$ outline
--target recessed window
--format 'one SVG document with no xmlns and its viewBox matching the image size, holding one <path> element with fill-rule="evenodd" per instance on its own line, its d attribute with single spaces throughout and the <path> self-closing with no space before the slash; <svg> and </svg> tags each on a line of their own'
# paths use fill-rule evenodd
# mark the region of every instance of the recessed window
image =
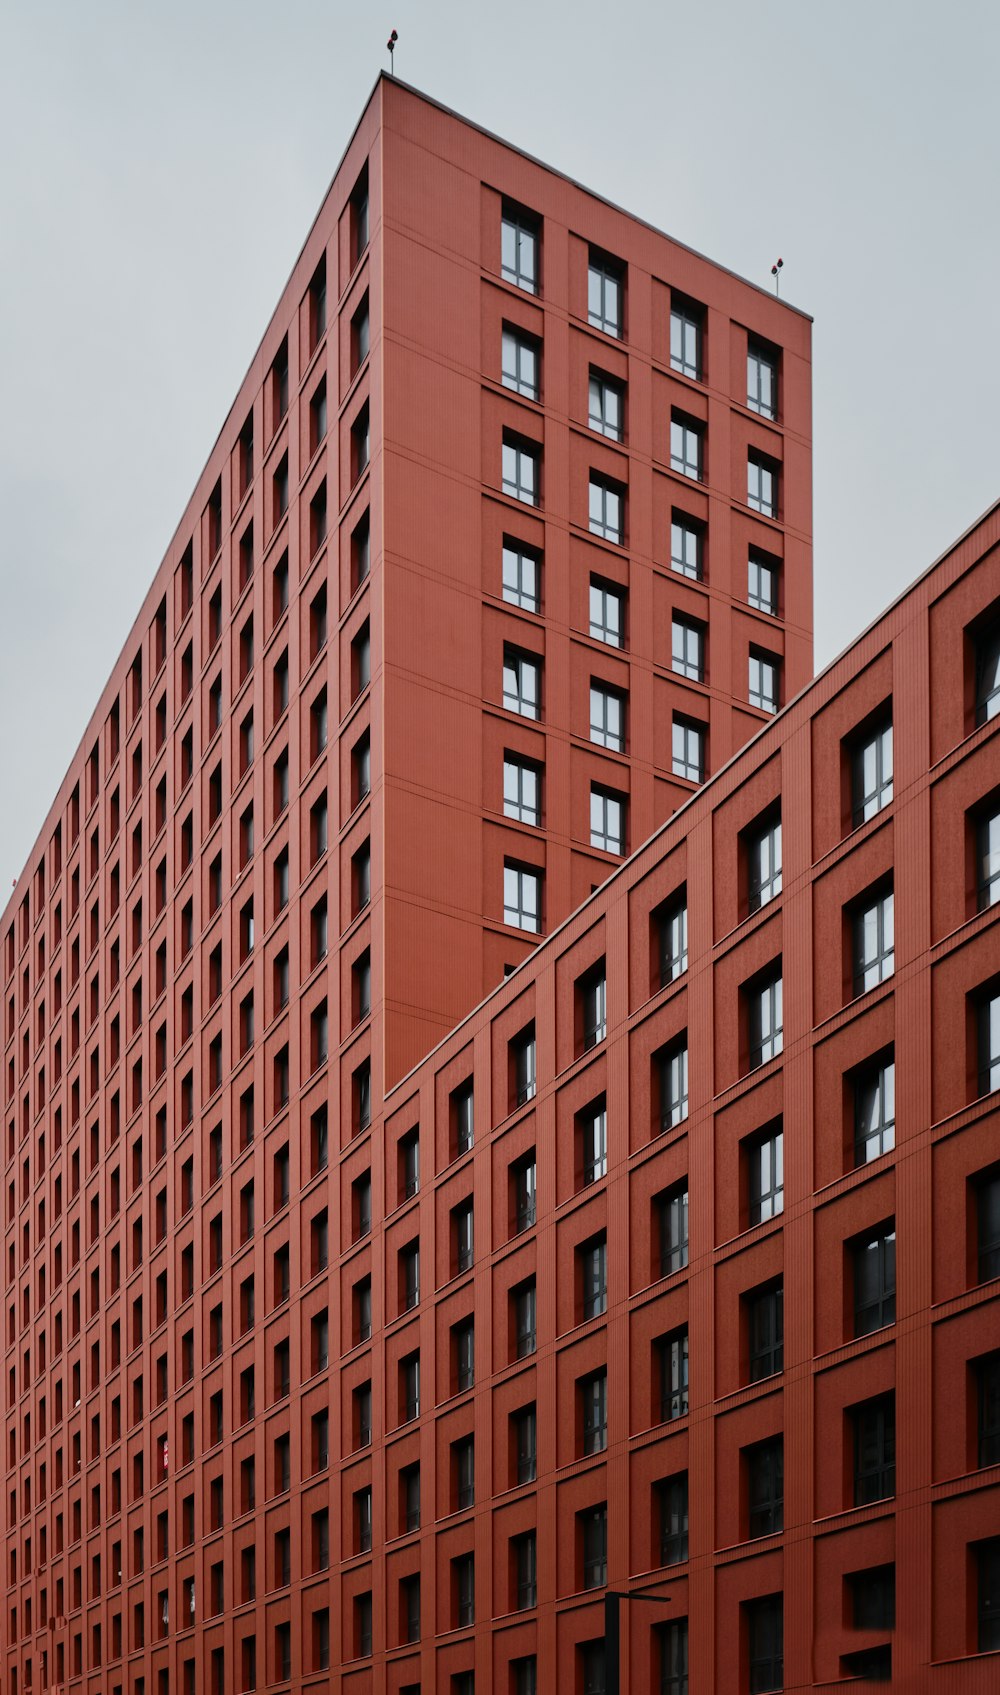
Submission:
<svg viewBox="0 0 1000 1695">
<path fill-rule="evenodd" d="M 592 638 L 618 648 L 623 647 L 624 611 L 624 596 L 621 591 L 591 577 L 589 592 L 589 633 Z M 1000 845 L 998 845 L 997 859 L 998 877 L 1000 877 Z M 998 843 L 1000 843 L 1000 819 L 998 819 Z"/>
<path fill-rule="evenodd" d="M 541 773 L 537 765 L 510 755 L 505 755 L 503 778 L 503 810 L 505 816 L 536 827 L 540 824 Z"/>
<path fill-rule="evenodd" d="M 700 580 L 703 574 L 702 549 L 703 529 L 688 520 L 675 514 L 671 526 L 671 568 L 679 574 L 694 580 Z"/>
<path fill-rule="evenodd" d="M 625 698 L 617 691 L 592 682 L 590 690 L 590 741 L 596 744 L 620 752 L 624 751 L 625 719 Z"/>
<path fill-rule="evenodd" d="M 778 469 L 772 462 L 762 457 L 752 454 L 748 456 L 747 473 L 747 503 L 751 509 L 771 518 L 776 518 L 778 509 Z"/>
<path fill-rule="evenodd" d="M 600 965 L 586 975 L 577 986 L 582 1026 L 583 1050 L 587 1051 L 605 1039 L 607 1029 L 606 972 L 603 960 Z"/>
<path fill-rule="evenodd" d="M 453 1147 L 457 1157 L 471 1150 L 474 1139 L 474 1097 L 473 1082 L 469 1080 L 453 1092 L 450 1099 Z"/>
<path fill-rule="evenodd" d="M 511 1043 L 512 1087 L 513 1105 L 518 1108 L 534 1098 L 537 1088 L 537 1054 L 534 1024 L 532 1024 Z"/>
<path fill-rule="evenodd" d="M 703 316 L 699 309 L 689 302 L 675 298 L 671 305 L 670 324 L 670 360 L 671 368 L 695 380 L 700 378 L 702 365 L 701 348 Z"/>
<path fill-rule="evenodd" d="M 517 1611 L 532 1608 L 537 1604 L 537 1551 L 536 1532 L 530 1531 L 511 1539 L 514 1575 L 514 1604 Z"/>
<path fill-rule="evenodd" d="M 974 1546 L 977 1591 L 977 1648 L 980 1653 L 1000 1650 L 1000 1538 L 995 1537 Z"/>
<path fill-rule="evenodd" d="M 783 1438 L 778 1436 L 752 1446 L 745 1450 L 747 1482 L 748 1534 L 750 1539 L 779 1533 L 783 1530 Z"/>
<path fill-rule="evenodd" d="M 357 482 L 370 462 L 370 417 L 369 406 L 366 401 L 351 427 L 351 461 L 352 485 Z"/>
<path fill-rule="evenodd" d="M 317 387 L 310 401 L 310 444 L 311 454 L 315 453 L 326 436 L 328 427 L 328 408 L 326 379 L 324 378 Z"/>
<path fill-rule="evenodd" d="M 505 436 L 502 445 L 502 493 L 514 499 L 536 507 L 539 501 L 539 469 L 540 455 L 537 448 Z"/>
<path fill-rule="evenodd" d="M 623 331 L 623 287 L 620 267 L 612 260 L 591 250 L 588 271 L 588 320 L 591 325 L 616 338 L 621 338 Z"/>
<path fill-rule="evenodd" d="M 854 911 L 852 920 L 853 940 L 853 989 L 856 996 L 866 992 L 890 977 L 894 971 L 894 897 L 891 888 L 862 901 Z"/>
<path fill-rule="evenodd" d="M 704 447 L 704 433 L 703 426 L 675 412 L 671 417 L 670 434 L 670 468 L 679 474 L 700 481 L 703 475 Z"/>
<path fill-rule="evenodd" d="M 688 1052 L 686 1033 L 662 1050 L 656 1058 L 659 1070 L 660 1116 L 660 1130 L 665 1131 L 683 1122 L 688 1117 Z"/>
<path fill-rule="evenodd" d="M 540 362 L 538 346 L 534 339 L 514 329 L 505 328 L 502 333 L 502 348 L 501 369 L 503 386 L 533 400 L 539 399 L 539 372 Z"/>
<path fill-rule="evenodd" d="M 536 1477 L 537 1437 L 537 1417 L 534 1405 L 529 1405 L 512 1415 L 511 1426 L 513 1453 L 513 1467 L 515 1479 L 518 1484 L 533 1482 Z"/>
<path fill-rule="evenodd" d="M 371 539 L 370 514 L 366 510 L 351 535 L 351 566 L 353 588 L 358 588 L 369 577 L 371 565 Z"/>
<path fill-rule="evenodd" d="M 592 847 L 605 852 L 620 855 L 625 852 L 625 827 L 626 805 L 624 797 L 612 791 L 593 785 L 591 789 L 590 806 L 590 842 Z"/>
<path fill-rule="evenodd" d="M 972 1185 L 975 1210 L 976 1252 L 976 1267 L 978 1282 L 982 1283 L 1000 1276 L 1000 1172 L 994 1169 L 977 1177 Z"/>
<path fill-rule="evenodd" d="M 981 627 L 974 637 L 974 723 L 979 726 L 991 720 L 1000 713 L 1000 619 L 995 619 L 990 623 Z"/>
<path fill-rule="evenodd" d="M 977 910 L 983 911 L 1000 902 L 1000 806 L 979 816 L 975 826 L 976 884 Z"/>
<path fill-rule="evenodd" d="M 654 1627 L 660 1643 L 660 1695 L 688 1695 L 689 1636 L 687 1618 L 682 1618 Z"/>
<path fill-rule="evenodd" d="M 686 971 L 688 960 L 688 921 L 686 892 L 682 891 L 678 896 L 672 897 L 655 913 L 659 983 L 661 988 L 672 982 Z"/>
<path fill-rule="evenodd" d="M 1000 1463 L 1000 1352 L 994 1352 L 975 1362 L 974 1367 L 977 1415 L 977 1463 L 980 1468 Z"/>
<path fill-rule="evenodd" d="M 502 556 L 502 591 L 504 601 L 536 614 L 540 608 L 540 561 L 536 555 L 517 544 L 504 542 Z"/>
<path fill-rule="evenodd" d="M 780 1054 L 783 1046 L 783 987 L 780 966 L 777 972 L 771 973 L 751 986 L 747 991 L 748 1045 L 750 1068 L 754 1069 Z"/>
<path fill-rule="evenodd" d="M 505 647 L 503 658 L 503 704 L 506 710 L 534 720 L 540 718 L 540 697 L 541 665 L 537 659 L 510 647 Z"/>
<path fill-rule="evenodd" d="M 748 833 L 746 845 L 747 861 L 747 886 L 748 908 L 750 912 L 757 911 L 777 896 L 782 889 L 782 829 L 780 817 L 773 817 L 764 824 Z"/>
<path fill-rule="evenodd" d="M 696 621 L 675 615 L 672 621 L 672 669 L 675 673 L 699 682 L 704 681 L 704 626 Z"/>
<path fill-rule="evenodd" d="M 977 1061 L 979 1094 L 984 1095 L 1000 1087 L 1000 990 L 994 989 L 980 998 L 977 1009 Z"/>
<path fill-rule="evenodd" d="M 661 1339 L 657 1345 L 659 1372 L 660 1406 L 660 1419 L 665 1422 L 686 1416 L 689 1409 L 689 1340 L 688 1331 L 686 1327 Z"/>
<path fill-rule="evenodd" d="M 603 1234 L 577 1248 L 581 1296 L 581 1314 L 584 1321 L 603 1315 L 607 1309 L 607 1247 L 606 1238 Z"/>
<path fill-rule="evenodd" d="M 852 1251 L 854 1291 L 854 1336 L 862 1336 L 896 1322 L 896 1238 L 894 1226 L 881 1228 L 853 1246 Z"/>
<path fill-rule="evenodd" d="M 537 1173 L 536 1161 L 533 1152 L 530 1156 L 524 1157 L 511 1167 L 511 1175 L 515 1234 L 519 1233 L 533 1226 L 536 1221 L 536 1195 Z"/>
<path fill-rule="evenodd" d="M 748 661 L 748 696 L 749 704 L 769 713 L 776 713 L 779 706 L 780 662 L 773 656 L 760 650 L 750 649 Z"/>
<path fill-rule="evenodd" d="M 582 1418 L 582 1453 L 586 1455 L 605 1451 L 607 1444 L 607 1372 L 603 1369 L 579 1380 L 578 1388 Z"/>
<path fill-rule="evenodd" d="M 783 1132 L 780 1124 L 751 1139 L 747 1149 L 747 1175 L 748 1221 L 751 1226 L 759 1224 L 777 1216 L 783 1211 Z"/>
<path fill-rule="evenodd" d="M 367 292 L 352 318 L 351 325 L 352 375 L 358 371 L 370 352 L 370 321 L 369 300 Z"/>
<path fill-rule="evenodd" d="M 748 1365 L 749 1382 L 754 1383 L 783 1371 L 783 1286 L 779 1284 L 753 1291 L 746 1298 Z"/>
<path fill-rule="evenodd" d="M 617 544 L 621 544 L 623 539 L 623 511 L 624 503 L 621 490 L 617 485 L 592 473 L 589 486 L 589 528 L 591 533 Z"/>
<path fill-rule="evenodd" d="M 855 827 L 872 817 L 890 803 L 893 797 L 893 727 L 890 719 L 880 723 L 857 739 L 851 750 L 852 822 Z"/>
<path fill-rule="evenodd" d="M 502 215 L 501 230 L 501 275 L 507 281 L 532 294 L 538 293 L 538 233 L 536 224 L 524 213 L 511 208 L 505 208 Z"/>
<path fill-rule="evenodd" d="M 659 1276 L 666 1277 L 687 1267 L 689 1250 L 689 1199 L 687 1182 L 683 1181 L 658 1197 L 655 1203 L 659 1240 Z"/>
<path fill-rule="evenodd" d="M 537 1308 L 535 1279 L 531 1278 L 512 1291 L 514 1344 L 514 1358 L 523 1359 L 534 1353 L 537 1346 Z"/>
<path fill-rule="evenodd" d="M 585 1187 L 605 1176 L 607 1171 L 607 1116 L 606 1099 L 603 1095 L 582 1110 L 577 1116 L 577 1131 L 580 1149 L 582 1183 Z"/>
<path fill-rule="evenodd" d="M 474 1321 L 471 1317 L 453 1326 L 452 1335 L 454 1370 L 454 1385 L 456 1392 L 463 1392 L 474 1387 L 475 1377 L 475 1346 Z"/>
<path fill-rule="evenodd" d="M 894 1392 L 857 1405 L 851 1412 L 854 1438 L 854 1506 L 864 1505 L 895 1496 L 895 1415 Z"/>
<path fill-rule="evenodd" d="M 539 933 L 541 926 L 541 874 L 536 870 L 504 862 L 504 924 L 533 933 Z"/>
<path fill-rule="evenodd" d="M 352 264 L 356 264 L 367 247 L 369 240 L 369 200 L 368 169 L 366 164 L 352 194 L 350 206 Z"/>
<path fill-rule="evenodd" d="M 765 417 L 774 419 L 777 415 L 777 398 L 778 368 L 777 355 L 751 338 L 748 342 L 747 365 L 747 405 L 749 409 Z"/>
<path fill-rule="evenodd" d="M 778 608 L 778 565 L 763 555 L 750 551 L 748 559 L 748 604 L 758 610 L 772 616 L 777 616 Z"/>
<path fill-rule="evenodd" d="M 598 433 L 616 441 L 623 440 L 624 394 L 620 384 L 592 369 L 589 380 L 589 403 L 588 420 L 590 428 Z"/>
<path fill-rule="evenodd" d="M 674 775 L 699 784 L 705 776 L 705 730 L 703 726 L 675 715 L 672 724 L 672 770 Z"/>
<path fill-rule="evenodd" d="M 894 1095 L 894 1059 L 890 1057 L 865 1066 L 856 1073 L 854 1080 L 854 1138 L 855 1160 L 858 1165 L 874 1160 L 894 1147 L 895 1108 Z"/>
<path fill-rule="evenodd" d="M 748 1666 L 747 1679 L 748 1695 L 759 1695 L 784 1689 L 783 1648 L 783 1598 L 779 1594 L 753 1600 L 745 1604 Z"/>
</svg>

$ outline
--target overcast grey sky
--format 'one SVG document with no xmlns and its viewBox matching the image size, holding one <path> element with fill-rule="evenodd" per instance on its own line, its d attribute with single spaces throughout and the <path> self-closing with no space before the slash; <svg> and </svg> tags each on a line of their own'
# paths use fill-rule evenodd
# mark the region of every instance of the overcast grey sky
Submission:
<svg viewBox="0 0 1000 1695">
<path fill-rule="evenodd" d="M 184 0 L 0 0 L 0 903 L 22 866 L 252 355 L 380 65 L 390 27 L 398 28 L 397 72 L 407 80 L 747 277 L 767 284 L 773 259 L 784 256 L 783 294 L 814 316 L 816 659 L 821 666 L 1000 494 L 998 300 L 1000 281 L 1000 133 L 996 122 L 1000 16 L 995 0 L 685 0 L 503 0 L 487 7 L 449 0 Z"/>
</svg>

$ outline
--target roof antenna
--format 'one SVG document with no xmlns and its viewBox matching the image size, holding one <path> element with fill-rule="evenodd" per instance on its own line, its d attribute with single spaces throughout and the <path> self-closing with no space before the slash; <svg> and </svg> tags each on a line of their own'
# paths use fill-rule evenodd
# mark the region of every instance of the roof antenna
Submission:
<svg viewBox="0 0 1000 1695">
<path fill-rule="evenodd" d="M 397 29 L 393 28 L 387 43 L 387 47 L 390 55 L 390 76 L 394 76 L 394 54 L 396 43 L 398 39 L 398 34 Z"/>
<path fill-rule="evenodd" d="M 771 273 L 775 280 L 775 284 L 776 296 L 780 296 L 780 272 L 783 267 L 783 260 L 780 256 L 771 269 Z"/>
</svg>

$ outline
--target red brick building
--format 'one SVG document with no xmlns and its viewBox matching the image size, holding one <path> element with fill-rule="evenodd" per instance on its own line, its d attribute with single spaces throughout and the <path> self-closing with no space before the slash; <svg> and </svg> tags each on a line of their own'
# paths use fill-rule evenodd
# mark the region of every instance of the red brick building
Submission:
<svg viewBox="0 0 1000 1695">
<path fill-rule="evenodd" d="M 602 1688 L 603 1588 L 667 1592 L 621 1610 L 626 1687 L 677 1694 L 837 1683 L 864 1670 L 912 1689 L 988 1689 L 994 1668 L 997 1549 L 997 1122 L 989 1110 L 997 1009 L 995 667 L 998 514 L 994 511 L 773 724 L 811 675 L 809 324 L 802 316 L 399 85 L 381 79 L 2 922 L 6 1517 L 3 1691 L 373 1690 Z"/>
</svg>

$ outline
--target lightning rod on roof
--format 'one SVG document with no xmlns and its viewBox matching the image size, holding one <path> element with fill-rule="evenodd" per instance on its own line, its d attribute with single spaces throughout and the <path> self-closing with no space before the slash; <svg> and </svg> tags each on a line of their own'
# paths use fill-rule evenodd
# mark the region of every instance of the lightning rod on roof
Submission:
<svg viewBox="0 0 1000 1695">
<path fill-rule="evenodd" d="M 390 76 L 394 75 L 394 54 L 395 48 L 398 38 L 398 32 L 394 27 L 391 31 L 387 44 L 390 57 Z"/>
</svg>

